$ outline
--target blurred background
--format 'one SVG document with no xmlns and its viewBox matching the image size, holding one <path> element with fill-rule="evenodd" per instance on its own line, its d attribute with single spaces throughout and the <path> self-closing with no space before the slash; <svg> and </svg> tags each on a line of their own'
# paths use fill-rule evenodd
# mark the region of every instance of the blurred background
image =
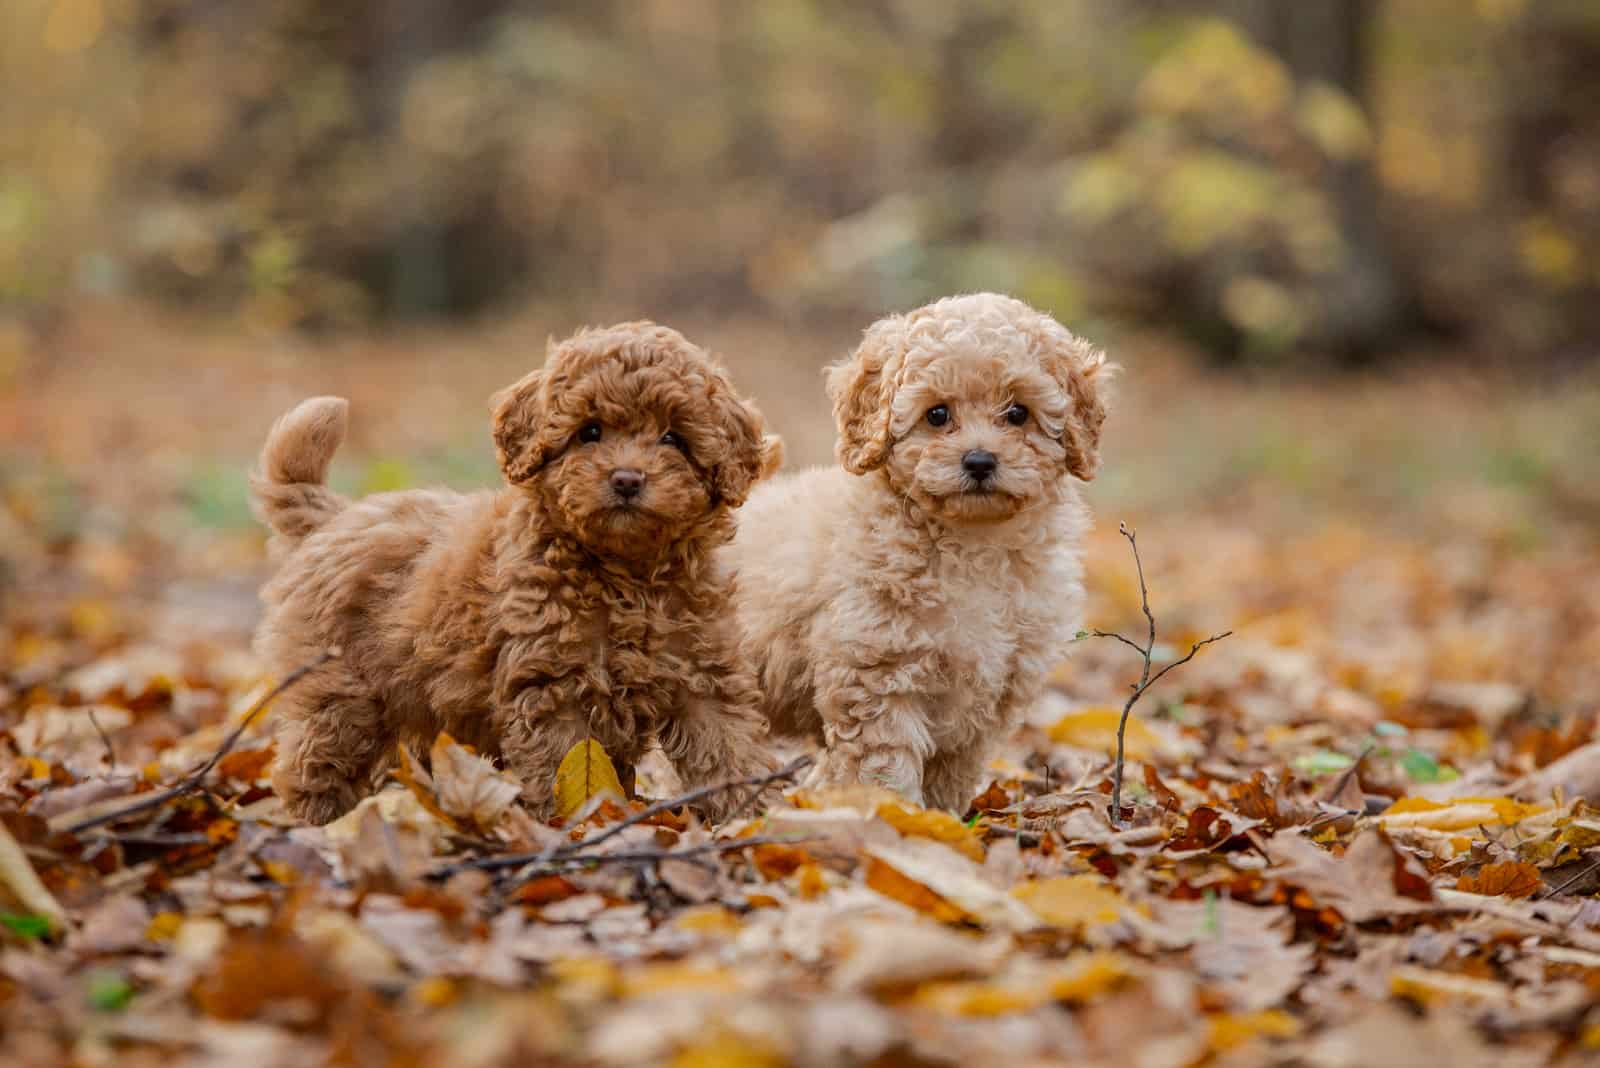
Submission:
<svg viewBox="0 0 1600 1068">
<path fill-rule="evenodd" d="M 1071 320 L 1159 325 L 1223 360 L 1388 359 L 1402 342 L 1445 341 L 1485 353 L 1588 358 L 1600 313 L 1600 9 L 1585 0 L 1223 0 L 977 0 L 956 5 L 896 0 L 460 0 L 10 0 L 0 18 L 0 299 L 23 312 L 47 313 L 87 296 L 136 297 L 233 320 L 248 330 L 357 330 L 376 323 L 498 314 L 536 300 L 584 311 L 643 307 L 794 318 L 868 315 L 974 287 L 1010 290 Z"/>
<path fill-rule="evenodd" d="M 830 460 L 832 429 L 818 373 L 876 317 L 958 290 L 1015 292 L 1107 348 L 1124 368 L 1101 478 L 1090 489 L 1109 572 L 1124 568 L 1116 520 L 1140 521 L 1170 597 L 1202 607 L 1258 569 L 1280 584 L 1243 615 L 1273 616 L 1327 568 L 1386 553 L 1459 576 L 1458 547 L 1476 575 L 1547 554 L 1593 563 L 1600 488 L 1600 6 L 1589 0 L 967 0 L 349 0 L 6 0 L 0 15 L 0 582 L 11 610 L 75 604 L 84 628 L 149 627 L 154 604 L 193 625 L 249 627 L 263 541 L 247 507 L 243 476 L 272 418 L 307 393 L 340 392 L 354 399 L 354 429 L 334 479 L 357 493 L 427 483 L 493 485 L 484 399 L 542 358 L 545 339 L 587 322 L 651 316 L 718 350 L 803 463 Z"/>
</svg>

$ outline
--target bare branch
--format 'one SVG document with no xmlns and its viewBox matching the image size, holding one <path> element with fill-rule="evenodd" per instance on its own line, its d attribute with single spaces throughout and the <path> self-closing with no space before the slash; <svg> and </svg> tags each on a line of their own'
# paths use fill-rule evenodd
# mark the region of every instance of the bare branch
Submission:
<svg viewBox="0 0 1600 1068">
<path fill-rule="evenodd" d="M 1213 635 L 1195 643 L 1187 654 L 1180 659 L 1167 665 L 1154 675 L 1141 689 L 1147 689 L 1153 686 L 1169 671 L 1190 661 L 1203 646 L 1220 641 L 1234 633 L 1230 630 Z"/>
<path fill-rule="evenodd" d="M 126 806 L 100 813 L 63 828 L 66 832 L 75 834 L 92 828 L 119 821 L 129 816 L 156 808 L 201 786 L 205 778 L 233 748 L 258 715 L 275 699 L 315 670 L 340 655 L 337 650 L 324 651 L 318 659 L 295 670 L 264 695 L 258 699 L 211 757 L 185 775 L 171 787 L 149 794 L 139 795 Z"/>
<path fill-rule="evenodd" d="M 1142 658 L 1141 674 L 1138 682 L 1130 684 L 1130 693 L 1122 709 L 1118 724 L 1116 754 L 1113 769 L 1110 820 L 1114 827 L 1121 823 L 1121 797 L 1125 765 L 1125 732 L 1134 706 L 1147 690 L 1173 669 L 1192 660 L 1202 647 L 1231 636 L 1231 631 L 1215 634 L 1194 644 L 1186 655 L 1152 673 L 1157 631 L 1155 618 L 1149 604 L 1149 595 L 1135 533 L 1125 522 L 1119 524 L 1119 532 L 1129 543 L 1135 562 L 1141 598 L 1141 609 L 1148 622 L 1148 644 L 1143 646 L 1117 633 L 1097 631 L 1091 632 L 1092 636 L 1114 638 L 1139 652 Z"/>
<path fill-rule="evenodd" d="M 677 796 L 655 802 L 606 829 L 601 833 L 558 850 L 555 855 L 563 855 L 596 846 L 632 827 L 662 813 L 675 810 L 718 794 L 747 787 L 754 787 L 753 793 L 775 782 L 792 778 L 811 764 L 813 757 L 803 754 L 783 767 L 770 773 L 704 786 Z"/>
<path fill-rule="evenodd" d="M 111 739 L 99 720 L 92 705 L 87 705 L 85 709 L 90 722 L 96 732 L 106 751 L 109 769 L 115 770 L 117 763 L 116 753 Z"/>
<path fill-rule="evenodd" d="M 446 866 L 431 874 L 431 878 L 444 879 L 465 870 L 499 870 L 522 867 L 518 880 L 527 878 L 549 864 L 590 855 L 586 851 L 659 814 L 678 809 L 723 792 L 752 787 L 752 796 L 773 783 L 792 778 L 812 763 L 812 757 L 805 755 L 772 772 L 701 787 L 677 796 L 655 802 L 592 837 L 576 842 L 557 842 L 536 853 L 507 854 L 464 861 Z"/>
<path fill-rule="evenodd" d="M 1146 655 L 1146 648 L 1119 633 L 1095 630 L 1086 632 L 1086 636 L 1100 638 L 1112 638 L 1130 647 L 1142 656 Z"/>
<path fill-rule="evenodd" d="M 719 854 L 765 844 L 791 844 L 812 839 L 803 836 L 795 837 L 752 836 L 744 838 L 722 839 L 674 849 L 648 849 L 619 851 L 608 853 L 582 853 L 550 856 L 542 854 L 505 854 L 476 858 L 449 865 L 430 874 L 430 879 L 443 880 L 463 871 L 474 870 L 490 872 L 520 868 L 515 880 L 519 882 L 536 875 L 608 863 L 654 863 L 665 860 L 676 860 L 711 854 Z"/>
</svg>

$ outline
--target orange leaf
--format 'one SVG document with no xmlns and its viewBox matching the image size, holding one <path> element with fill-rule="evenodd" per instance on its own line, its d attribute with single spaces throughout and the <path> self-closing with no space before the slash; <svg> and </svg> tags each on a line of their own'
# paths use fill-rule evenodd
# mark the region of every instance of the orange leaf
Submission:
<svg viewBox="0 0 1600 1068">
<path fill-rule="evenodd" d="M 951 813 L 945 811 L 921 809 L 898 802 L 884 802 L 877 807 L 876 815 L 904 835 L 928 838 L 947 845 L 976 862 L 983 862 L 984 849 L 975 829 L 967 826 Z"/>
<path fill-rule="evenodd" d="M 869 856 L 865 880 L 867 886 L 884 895 L 945 922 L 959 922 L 967 918 L 964 911 L 923 885 L 909 878 L 874 856 Z"/>
<path fill-rule="evenodd" d="M 1543 882 L 1537 868 L 1521 860 L 1486 865 L 1474 875 L 1462 875 L 1457 882 L 1457 890 L 1483 895 L 1522 898 L 1529 897 L 1543 889 Z"/>
<path fill-rule="evenodd" d="M 757 846 L 751 851 L 752 859 L 758 871 L 769 880 L 785 878 L 813 860 L 812 856 L 804 849 L 780 843 L 770 843 Z"/>
</svg>

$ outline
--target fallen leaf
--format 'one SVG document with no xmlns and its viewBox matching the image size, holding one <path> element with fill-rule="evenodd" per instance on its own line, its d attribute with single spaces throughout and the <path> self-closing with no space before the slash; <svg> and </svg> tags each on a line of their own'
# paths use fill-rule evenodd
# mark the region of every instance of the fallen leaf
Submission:
<svg viewBox="0 0 1600 1068">
<path fill-rule="evenodd" d="M 1100 926 L 1116 922 L 1128 907 L 1127 902 L 1111 887 L 1095 876 L 1073 875 L 1056 877 L 1022 883 L 1012 889 L 1012 895 L 1025 904 L 1048 925 L 1076 931 L 1086 926 Z"/>
<path fill-rule="evenodd" d="M 1012 931 L 1027 931 L 1040 925 L 1037 917 L 1019 900 L 989 884 L 973 861 L 944 845 L 929 840 L 912 838 L 893 846 L 870 845 L 866 851 L 869 858 L 867 886 L 947 922 L 963 919 Z"/>
<path fill-rule="evenodd" d="M 947 845 L 978 863 L 984 859 L 984 849 L 978 832 L 947 811 L 922 809 L 899 802 L 884 802 L 877 807 L 876 815 L 904 835 L 927 838 Z"/>
<path fill-rule="evenodd" d="M 1337 909 L 1348 921 L 1359 923 L 1381 918 L 1436 909 L 1425 875 L 1415 868 L 1415 862 L 1396 849 L 1378 830 L 1368 830 L 1360 834 L 1341 858 L 1320 848 L 1295 829 L 1281 830 L 1266 841 L 1266 850 L 1274 864 L 1271 874 L 1303 887 L 1321 904 Z"/>
<path fill-rule="evenodd" d="M 1544 885 L 1538 869 L 1529 863 L 1517 860 L 1486 865 L 1475 874 L 1460 876 L 1457 881 L 1457 890 L 1490 896 L 1501 896 L 1513 898 L 1523 898 L 1530 897 L 1542 890 Z"/>
<path fill-rule="evenodd" d="M 452 817 L 485 832 L 492 830 L 506 811 L 521 796 L 522 786 L 516 779 L 501 772 L 488 760 L 454 741 L 448 733 L 440 732 L 432 747 L 430 757 L 433 787 L 441 808 Z"/>
<path fill-rule="evenodd" d="M 1549 810 L 1549 806 L 1520 803 L 1508 797 L 1466 797 L 1444 802 L 1412 797 L 1397 801 L 1375 818 L 1378 824 L 1390 829 L 1419 828 L 1444 832 L 1457 831 L 1484 826 L 1512 825 Z"/>
<path fill-rule="evenodd" d="M 65 910 L 40 880 L 23 850 L 4 825 L 0 823 L 0 906 L 11 906 L 43 919 L 51 934 L 59 933 L 66 928 L 68 920 Z"/>
<path fill-rule="evenodd" d="M 565 821 L 574 818 L 595 797 L 605 797 L 620 802 L 625 801 L 625 794 L 615 767 L 609 756 L 599 742 L 590 737 L 571 748 L 561 761 L 553 786 L 556 816 Z"/>
<path fill-rule="evenodd" d="M 1286 1039 L 1295 1037 L 1301 1032 L 1301 1024 L 1286 1012 L 1273 1010 L 1238 1014 L 1216 1014 L 1207 1018 L 1210 1048 L 1215 1052 L 1221 1053 L 1261 1037 Z"/>
</svg>

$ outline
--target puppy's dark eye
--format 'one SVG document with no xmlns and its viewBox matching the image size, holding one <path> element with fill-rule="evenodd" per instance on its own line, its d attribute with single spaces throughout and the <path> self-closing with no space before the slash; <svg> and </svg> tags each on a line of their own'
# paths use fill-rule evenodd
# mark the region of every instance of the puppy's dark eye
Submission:
<svg viewBox="0 0 1600 1068">
<path fill-rule="evenodd" d="M 1020 427 L 1026 423 L 1029 417 L 1029 411 L 1025 406 L 1018 404 L 1013 404 L 1005 410 L 1005 418 L 1011 425 Z"/>
<path fill-rule="evenodd" d="M 675 432 L 669 430 L 663 434 L 659 440 L 660 444 L 682 450 L 686 450 L 686 444 L 683 438 Z"/>
<path fill-rule="evenodd" d="M 941 427 L 949 422 L 950 414 L 947 407 L 942 405 L 930 408 L 926 413 L 925 417 L 930 426 Z"/>
<path fill-rule="evenodd" d="M 598 422 L 590 422 L 585 424 L 579 429 L 577 437 L 580 442 L 587 443 L 592 443 L 600 441 L 602 436 L 602 425 Z"/>
</svg>

